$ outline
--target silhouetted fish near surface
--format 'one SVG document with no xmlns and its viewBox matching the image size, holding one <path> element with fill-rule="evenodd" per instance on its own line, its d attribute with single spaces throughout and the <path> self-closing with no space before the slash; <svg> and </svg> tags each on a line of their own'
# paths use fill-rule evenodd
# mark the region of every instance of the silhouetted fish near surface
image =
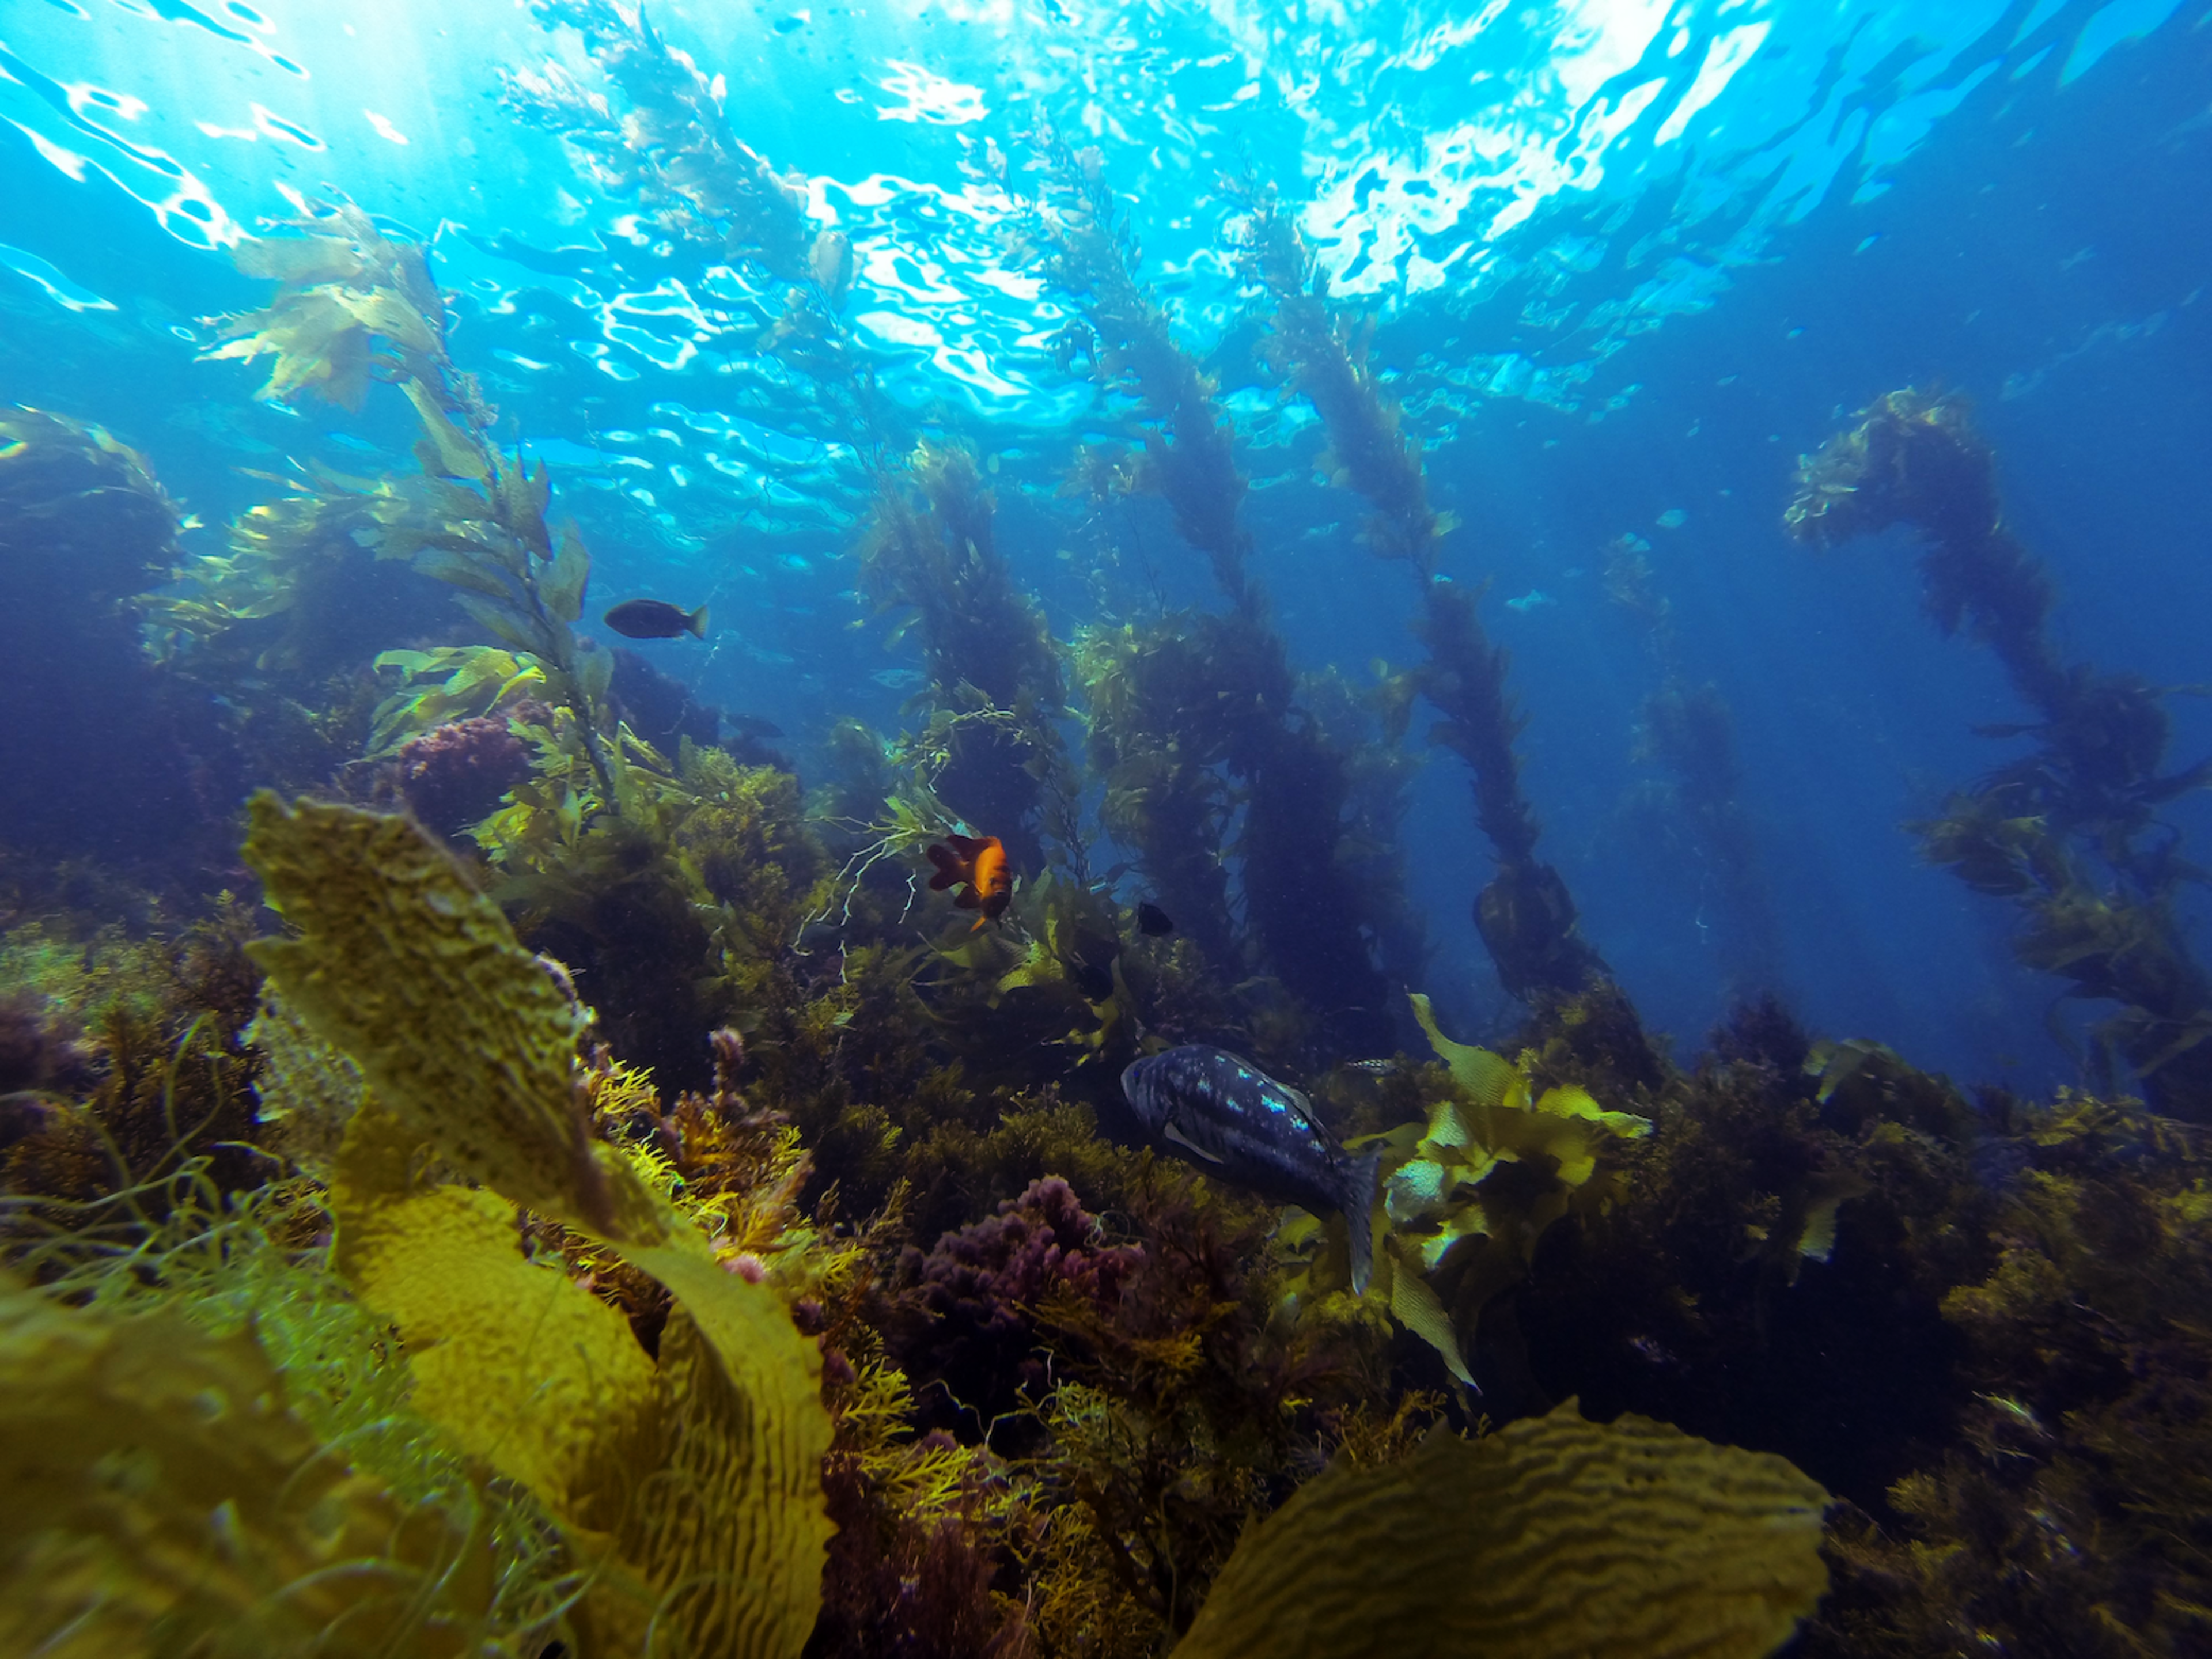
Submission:
<svg viewBox="0 0 2212 1659">
<path fill-rule="evenodd" d="M 1319 1214 L 1339 1211 L 1347 1221 L 1353 1292 L 1364 1295 L 1371 1272 L 1371 1208 L 1381 1153 L 1348 1155 L 1316 1117 L 1306 1096 L 1230 1052 L 1204 1045 L 1183 1045 L 1132 1063 L 1122 1073 L 1123 1092 L 1159 1148 L 1221 1180 Z"/>
<path fill-rule="evenodd" d="M 1155 903 L 1147 901 L 1139 903 L 1137 909 L 1137 920 L 1140 933 L 1148 937 L 1161 937 L 1175 932 L 1175 923 L 1166 912 Z"/>
<path fill-rule="evenodd" d="M 686 634 L 704 639 L 709 611 L 705 605 L 689 611 L 673 605 L 655 599 L 640 599 L 622 602 L 604 613 L 603 623 L 623 635 L 635 639 L 677 638 Z"/>
</svg>

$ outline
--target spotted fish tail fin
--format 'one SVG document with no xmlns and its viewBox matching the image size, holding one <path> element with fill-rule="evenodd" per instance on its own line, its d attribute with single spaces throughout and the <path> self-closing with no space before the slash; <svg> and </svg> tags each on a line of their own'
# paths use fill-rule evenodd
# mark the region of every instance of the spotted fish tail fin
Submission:
<svg viewBox="0 0 2212 1659">
<path fill-rule="evenodd" d="M 1347 1225 L 1352 1286 L 1355 1296 L 1364 1296 L 1370 1281 L 1372 1267 L 1373 1207 L 1378 1173 L 1382 1153 L 1380 1148 L 1352 1160 L 1348 1172 L 1342 1212 Z"/>
</svg>

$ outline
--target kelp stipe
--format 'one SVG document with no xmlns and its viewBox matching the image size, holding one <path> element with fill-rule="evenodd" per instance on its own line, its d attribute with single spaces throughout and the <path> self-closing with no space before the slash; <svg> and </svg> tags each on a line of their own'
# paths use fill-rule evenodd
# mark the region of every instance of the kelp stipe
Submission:
<svg viewBox="0 0 2212 1659">
<path fill-rule="evenodd" d="M 1948 799 L 1941 817 L 1913 825 L 1925 855 L 1978 890 L 2013 900 L 2027 917 L 2013 948 L 2022 963 L 2071 981 L 2069 994 L 2120 1005 L 2093 1033 L 2102 1048 L 2125 1060 L 2154 1109 L 2191 1118 L 2212 1117 L 2212 980 L 2190 950 L 2174 908 L 2179 889 L 2197 874 L 2178 854 L 2178 836 L 2155 817 L 2164 803 L 2212 782 L 2212 758 L 2173 773 L 2161 772 L 2171 726 L 2160 690 L 2134 676 L 2064 661 L 2047 628 L 2055 593 L 2048 571 L 2003 523 L 1991 450 L 1972 429 L 1964 402 L 1908 388 L 1886 395 L 1861 413 L 1860 423 L 1802 460 L 1783 524 L 1795 540 L 1827 549 L 1902 521 L 1921 532 L 1925 608 L 1945 635 L 1965 629 L 1990 648 L 2037 717 L 2031 724 L 1983 728 L 1984 736 L 2036 738 L 2038 746 Z"/>
<path fill-rule="evenodd" d="M 1524 723 L 1507 690 L 1508 654 L 1486 639 L 1472 593 L 1437 570 L 1439 544 L 1455 521 L 1430 507 L 1418 452 L 1401 430 L 1401 413 L 1330 310 L 1326 281 L 1270 188 L 1242 186 L 1237 247 L 1249 276 L 1267 295 L 1273 308 L 1267 353 L 1277 373 L 1313 403 L 1331 439 L 1325 462 L 1338 481 L 1364 495 L 1376 509 L 1367 522 L 1366 537 L 1378 555 L 1407 562 L 1419 583 L 1423 610 L 1413 628 L 1429 655 L 1416 678 L 1421 693 L 1444 715 L 1431 737 L 1462 757 L 1472 772 L 1478 826 L 1493 848 L 1498 868 L 1474 902 L 1474 918 L 1507 991 L 1517 998 L 1572 994 L 1605 976 L 1605 964 L 1579 933 L 1575 907 L 1561 877 L 1534 854 L 1540 827 L 1521 787 L 1515 743 Z"/>
<path fill-rule="evenodd" d="M 1636 732 L 1636 758 L 1662 766 L 1668 776 L 1659 788 L 1666 809 L 1685 826 L 1699 865 L 1700 894 L 1709 886 L 1715 894 L 1719 947 L 1738 996 L 1773 991 L 1781 961 L 1781 943 L 1751 817 L 1741 800 L 1741 771 L 1736 750 L 1734 712 L 1717 684 L 1692 678 L 1678 641 L 1671 601 L 1661 591 L 1648 557 L 1650 544 L 1625 534 L 1607 549 L 1605 583 L 1607 598 L 1645 624 L 1660 676 L 1660 685 L 1644 699 Z"/>
<path fill-rule="evenodd" d="M 878 471 L 873 511 L 860 538 L 860 587 L 881 611 L 908 610 L 896 632 L 917 628 L 929 689 L 930 727 L 919 741 L 944 750 L 945 763 L 932 769 L 931 785 L 946 805 L 979 833 L 998 835 L 1024 872 L 1042 872 L 1048 852 L 1073 871 L 1085 866 L 1074 800 L 1078 790 L 1057 723 L 1066 714 L 1060 661 L 1038 605 L 1017 584 L 994 536 L 996 505 L 968 450 L 923 443 L 900 465 Z"/>
<path fill-rule="evenodd" d="M 1199 659 L 1243 665 L 1248 675 L 1197 688 L 1224 726 L 1221 765 L 1237 782 L 1247 814 L 1237 848 L 1245 904 L 1259 958 L 1328 1022 L 1336 1039 L 1355 1047 L 1385 1047 L 1389 1030 L 1387 987 L 1374 959 L 1378 943 L 1402 951 L 1413 937 L 1393 897 L 1395 868 L 1372 872 L 1365 890 L 1351 881 L 1342 854 L 1350 797 L 1345 755 L 1300 702 L 1283 641 L 1269 619 L 1264 593 L 1246 567 L 1255 543 L 1239 513 L 1249 485 L 1233 458 L 1234 429 L 1196 360 L 1176 342 L 1166 311 L 1135 275 L 1141 252 L 1106 183 L 1097 152 L 1077 154 L 1048 125 L 1032 141 L 1043 186 L 1032 218 L 1051 280 L 1081 307 L 1101 348 L 1100 374 L 1127 383 L 1148 416 L 1135 484 L 1165 497 L 1182 538 L 1204 554 L 1231 612 L 1201 625 L 1215 637 Z M 1170 727 L 1126 729 L 1111 744 L 1118 764 L 1143 753 L 1149 771 L 1177 749 Z M 1193 829 L 1206 823 L 1204 782 L 1170 775 L 1158 791 Z M 1158 877 L 1194 890 L 1194 872 L 1161 871 Z M 998 183 L 1018 199 L 1011 170 L 1002 167 Z M 1418 960 L 1389 963 L 1401 975 L 1418 969 Z M 1109 668 L 1115 658 L 1093 654 L 1093 668 Z"/>
</svg>

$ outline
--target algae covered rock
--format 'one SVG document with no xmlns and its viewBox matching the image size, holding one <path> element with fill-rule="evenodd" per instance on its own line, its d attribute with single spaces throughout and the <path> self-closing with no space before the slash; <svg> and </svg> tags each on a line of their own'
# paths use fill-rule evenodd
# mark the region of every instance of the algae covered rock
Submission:
<svg viewBox="0 0 2212 1659">
<path fill-rule="evenodd" d="M 1606 1426 L 1583 1420 L 1572 1403 L 1475 1442 L 1436 1433 L 1406 1459 L 1376 1469 L 1332 1468 L 1243 1538 L 1176 1655 L 1180 1659 L 1267 1654 L 1269 1659 L 1420 1659 L 1421 1656 L 1542 1659 L 1589 1654 L 1749 1659 L 1773 1651 L 1816 1605 L 1828 1582 L 1819 1552 L 1826 1492 L 1782 1458 L 1715 1445 L 1649 1419 L 1626 1416 Z"/>
</svg>

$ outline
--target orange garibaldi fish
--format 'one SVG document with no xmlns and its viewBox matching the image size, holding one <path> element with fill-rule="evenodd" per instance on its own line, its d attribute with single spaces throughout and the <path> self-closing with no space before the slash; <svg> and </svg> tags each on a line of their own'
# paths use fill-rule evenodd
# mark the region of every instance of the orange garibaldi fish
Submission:
<svg viewBox="0 0 2212 1659">
<path fill-rule="evenodd" d="M 955 908 L 982 911 L 971 931 L 979 931 L 988 921 L 996 921 L 1006 908 L 1012 898 L 1012 874 L 1004 847 L 995 836 L 974 838 L 948 833 L 943 844 L 932 844 L 926 851 L 936 871 L 928 885 L 936 891 L 965 883 L 965 889 L 954 900 Z"/>
</svg>

